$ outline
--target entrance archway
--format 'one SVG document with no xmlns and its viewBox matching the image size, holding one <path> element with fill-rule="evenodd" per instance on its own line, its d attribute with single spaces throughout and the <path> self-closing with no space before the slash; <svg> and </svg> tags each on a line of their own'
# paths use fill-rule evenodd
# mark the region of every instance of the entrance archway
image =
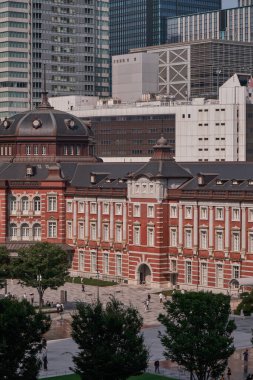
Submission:
<svg viewBox="0 0 253 380">
<path fill-rule="evenodd" d="M 138 269 L 138 282 L 141 284 L 150 284 L 151 282 L 151 271 L 150 267 L 146 264 L 141 264 Z"/>
</svg>

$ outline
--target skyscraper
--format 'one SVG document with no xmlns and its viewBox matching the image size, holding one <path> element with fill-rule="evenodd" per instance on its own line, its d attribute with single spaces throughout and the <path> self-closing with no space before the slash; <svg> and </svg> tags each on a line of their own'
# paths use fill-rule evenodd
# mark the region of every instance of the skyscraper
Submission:
<svg viewBox="0 0 253 380">
<path fill-rule="evenodd" d="M 110 0 L 110 49 L 111 55 L 126 54 L 131 48 L 135 48 L 161 44 L 166 42 L 166 18 L 184 14 L 221 9 L 221 0 L 206 1 L 198 0 L 134 0 Z"/>
<path fill-rule="evenodd" d="M 0 76 L 1 80 L 0 91 L 0 117 L 4 117 L 14 113 L 30 108 L 38 104 L 43 84 L 43 64 L 46 64 L 47 89 L 52 96 L 61 95 L 84 95 L 109 96 L 109 0 L 99 1 L 87 0 L 13 0 L 0 2 Z"/>
</svg>

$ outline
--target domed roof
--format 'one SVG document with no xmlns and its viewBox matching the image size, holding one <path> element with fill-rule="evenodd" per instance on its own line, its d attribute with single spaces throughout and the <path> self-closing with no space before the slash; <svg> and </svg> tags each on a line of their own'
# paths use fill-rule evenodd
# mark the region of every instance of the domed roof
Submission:
<svg viewBox="0 0 253 380">
<path fill-rule="evenodd" d="M 78 118 L 68 113 L 56 110 L 48 104 L 46 93 L 43 93 L 42 102 L 36 109 L 17 114 L 9 118 L 2 121 L 0 125 L 0 136 L 33 137 L 37 138 L 42 137 L 66 137 L 73 138 L 82 137 L 80 138 L 93 136 L 91 129 L 87 126 Z"/>
</svg>

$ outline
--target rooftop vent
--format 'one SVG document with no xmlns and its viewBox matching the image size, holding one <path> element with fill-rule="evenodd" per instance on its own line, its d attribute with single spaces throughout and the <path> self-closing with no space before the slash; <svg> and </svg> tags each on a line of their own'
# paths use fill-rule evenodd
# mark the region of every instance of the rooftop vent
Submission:
<svg viewBox="0 0 253 380">
<path fill-rule="evenodd" d="M 34 174 L 34 170 L 32 166 L 28 165 L 26 168 L 26 177 L 32 177 Z"/>
</svg>

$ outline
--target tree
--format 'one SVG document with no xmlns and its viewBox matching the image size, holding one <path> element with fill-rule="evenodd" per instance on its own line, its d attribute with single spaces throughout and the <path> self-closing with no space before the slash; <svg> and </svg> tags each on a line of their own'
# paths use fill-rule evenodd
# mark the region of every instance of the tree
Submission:
<svg viewBox="0 0 253 380">
<path fill-rule="evenodd" d="M 143 336 L 140 332 L 143 320 L 138 311 L 134 307 L 130 306 L 126 307 L 119 301 L 112 297 L 103 309 L 102 303 L 98 299 L 94 304 L 78 303 L 77 308 L 77 313 L 73 316 L 72 329 L 72 337 L 79 346 L 80 352 L 72 359 L 75 365 L 74 372 L 78 374 L 82 379 L 89 380 L 107 380 L 111 379 L 118 380 L 123 380 L 132 375 L 140 375 L 147 367 L 149 354 L 147 349 L 144 344 L 144 340 Z"/>
<path fill-rule="evenodd" d="M 40 368 L 41 362 L 38 355 L 42 347 L 42 335 L 50 328 L 50 318 L 44 314 L 36 312 L 33 306 L 25 300 L 20 302 L 14 299 L 6 298 L 1 300 L 0 301 L 0 379 L 17 380 L 32 380 L 36 379 Z"/>
<path fill-rule="evenodd" d="M 10 269 L 10 258 L 9 253 L 6 247 L 4 246 L 0 246 L 0 289 L 6 286 L 6 282 L 8 277 L 9 279 L 11 270 Z"/>
<path fill-rule="evenodd" d="M 23 249 L 19 251 L 18 257 L 15 263 L 15 277 L 19 279 L 22 285 L 29 286 L 36 288 L 39 294 L 39 304 L 41 309 L 44 292 L 47 288 L 56 289 L 65 283 L 65 279 L 68 274 L 69 263 L 66 252 L 56 245 L 48 243 L 38 243 L 28 248 Z"/>
<path fill-rule="evenodd" d="M 236 327 L 234 321 L 229 320 L 230 308 L 230 297 L 222 294 L 216 294 L 200 292 L 190 292 L 183 294 L 177 291 L 172 297 L 171 301 L 166 302 L 165 306 L 166 314 L 160 314 L 158 319 L 165 327 L 165 335 L 159 334 L 163 345 L 165 348 L 164 356 L 176 362 L 190 372 L 191 379 L 206 380 L 219 377 L 225 369 L 229 358 L 235 350 L 231 334 Z"/>
</svg>

